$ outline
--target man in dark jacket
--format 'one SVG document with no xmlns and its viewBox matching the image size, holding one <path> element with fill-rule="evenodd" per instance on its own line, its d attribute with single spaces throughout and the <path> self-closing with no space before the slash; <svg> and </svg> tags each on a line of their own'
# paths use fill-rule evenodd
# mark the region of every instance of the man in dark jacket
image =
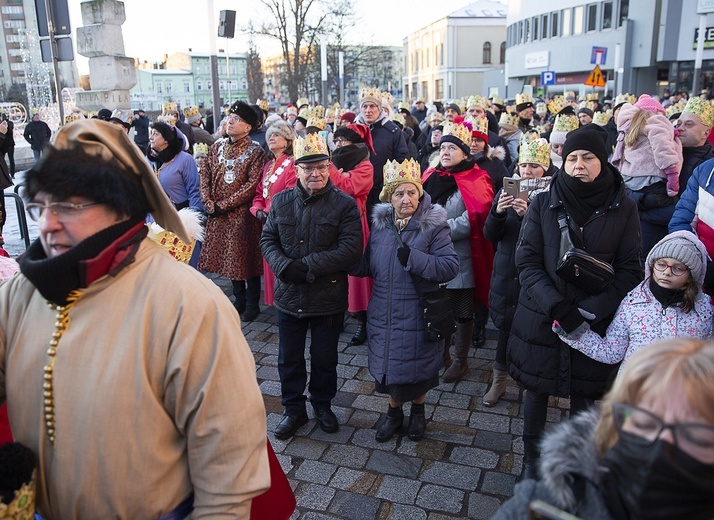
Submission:
<svg viewBox="0 0 714 520">
<path fill-rule="evenodd" d="M 420 98 L 415 102 L 415 106 L 411 110 L 411 115 L 419 122 L 423 121 L 427 115 L 426 101 L 424 98 Z"/>
<path fill-rule="evenodd" d="M 9 168 L 9 174 L 13 179 L 16 171 L 14 156 L 15 141 L 14 140 L 14 125 L 12 121 L 8 119 L 6 114 L 2 113 L 0 116 L 0 121 L 7 121 L 7 132 L 5 135 L 5 139 L 0 146 L 0 157 L 8 156 Z"/>
<path fill-rule="evenodd" d="M 361 258 L 363 243 L 360 215 L 354 199 L 335 187 L 329 178 L 330 160 L 326 141 L 317 133 L 304 138 L 298 138 L 294 145 L 297 183 L 294 188 L 282 191 L 275 196 L 260 240 L 261 252 L 276 276 L 274 304 L 278 312 L 279 346 L 278 365 L 284 414 L 275 431 L 275 438 L 287 439 L 308 421 L 304 392 L 307 380 L 304 352 L 308 328 L 311 333 L 310 401 L 321 429 L 329 433 L 337 432 L 340 426 L 330 406 L 337 390 L 337 346 L 347 305 L 347 274 L 356 267 Z"/>
<path fill-rule="evenodd" d="M 40 159 L 42 151 L 50 139 L 52 133 L 48 125 L 40 119 L 40 115 L 36 113 L 32 117 L 32 121 L 28 123 L 23 134 L 26 141 L 30 144 L 36 161 Z"/>
<path fill-rule="evenodd" d="M 694 169 L 700 164 L 714 156 L 714 149 L 708 140 L 711 129 L 714 124 L 714 107 L 707 101 L 703 100 L 699 97 L 693 97 L 687 103 L 675 126 L 678 130 L 682 145 L 683 163 L 679 179 L 679 196 L 683 193 Z"/>
<path fill-rule="evenodd" d="M 370 160 L 374 169 L 374 183 L 367 200 L 367 211 L 370 216 L 372 207 L 380 202 L 379 195 L 383 186 L 383 168 L 388 160 L 402 161 L 410 156 L 408 148 L 402 132 L 396 124 L 388 118 L 387 113 L 382 109 L 381 100 L 381 92 L 376 88 L 362 88 L 360 92 L 360 113 L 354 122 L 365 124 L 370 127 L 374 151 L 370 153 Z"/>
<path fill-rule="evenodd" d="M 149 144 L 149 128 L 150 122 L 143 109 L 135 110 L 131 124 L 131 126 L 135 129 L 134 142 L 145 153 Z"/>
</svg>

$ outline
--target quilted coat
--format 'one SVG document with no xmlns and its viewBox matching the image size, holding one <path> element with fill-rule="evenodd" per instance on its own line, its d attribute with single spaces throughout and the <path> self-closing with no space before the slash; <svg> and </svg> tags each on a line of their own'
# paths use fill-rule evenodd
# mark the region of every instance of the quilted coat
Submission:
<svg viewBox="0 0 714 520">
<path fill-rule="evenodd" d="M 367 325 L 369 356 L 369 371 L 376 380 L 388 384 L 412 384 L 426 380 L 437 374 L 442 365 L 443 342 L 425 342 L 425 326 L 421 307 L 412 276 L 419 280 L 421 292 L 435 291 L 439 285 L 453 279 L 459 268 L 459 261 L 451 240 L 445 210 L 441 206 L 431 204 L 429 193 L 424 193 L 418 208 L 401 235 L 402 242 L 411 249 L 406 268 L 398 261 L 394 225 L 394 213 L 391 204 L 383 203 L 375 206 L 372 217 L 372 228 L 366 251 L 356 275 L 371 276 L 374 280 L 373 292 L 367 311 Z"/>
<path fill-rule="evenodd" d="M 260 242 L 262 253 L 276 276 L 274 306 L 280 310 L 295 317 L 323 316 L 344 312 L 347 308 L 347 274 L 359 264 L 363 248 L 363 240 L 359 212 L 354 199 L 329 182 L 324 188 L 310 197 L 299 182 L 294 188 L 279 192 L 273 199 L 268 218 L 263 230 Z M 300 260 L 308 266 L 307 281 L 303 283 L 290 283 L 281 278 L 289 263 L 294 260 Z"/>
<path fill-rule="evenodd" d="M 642 243 L 636 203 L 625 194 L 625 188 L 619 173 L 609 165 L 614 175 L 617 189 L 612 199 L 592 215 L 582 229 L 582 242 L 572 229 L 571 238 L 574 245 L 611 264 L 615 271 L 615 280 L 600 293 L 592 295 L 564 281 L 555 272 L 559 259 L 561 235 L 557 221 L 558 209 L 564 205 L 556 185 L 557 175 L 567 175 L 562 169 L 555 174 L 548 191 L 538 194 L 528 208 L 522 225 L 515 257 L 521 287 L 507 351 L 509 373 L 527 389 L 562 397 L 574 395 L 599 399 L 608 388 L 616 368 L 593 360 L 563 343 L 552 329 L 554 308 L 564 300 L 596 316 L 589 325 L 598 333 L 604 333 L 621 301 L 643 278 L 641 258 Z"/>
</svg>

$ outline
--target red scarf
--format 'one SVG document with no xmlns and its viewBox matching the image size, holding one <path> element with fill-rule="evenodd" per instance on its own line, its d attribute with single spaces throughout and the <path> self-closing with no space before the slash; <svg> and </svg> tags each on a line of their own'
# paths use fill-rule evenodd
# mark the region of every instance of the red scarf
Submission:
<svg viewBox="0 0 714 520">
<path fill-rule="evenodd" d="M 468 213 L 470 225 L 470 239 L 473 273 L 475 285 L 474 294 L 476 299 L 488 308 L 488 296 L 490 289 L 490 279 L 492 274 L 494 253 L 492 244 L 485 237 L 483 231 L 484 225 L 493 201 L 493 189 L 491 179 L 487 172 L 476 165 L 471 169 L 453 174 L 447 171 L 431 168 L 426 171 L 422 179 L 423 184 L 434 171 L 443 176 L 451 176 L 455 179 Z"/>
</svg>

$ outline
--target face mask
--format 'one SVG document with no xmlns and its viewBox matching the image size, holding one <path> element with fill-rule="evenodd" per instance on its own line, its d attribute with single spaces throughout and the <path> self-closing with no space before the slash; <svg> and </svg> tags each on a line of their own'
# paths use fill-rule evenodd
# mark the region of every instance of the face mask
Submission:
<svg viewBox="0 0 714 520">
<path fill-rule="evenodd" d="M 705 464 L 693 458 L 675 446 L 662 440 L 657 440 L 651 445 L 643 447 L 641 438 L 628 433 L 621 433 L 618 441 L 606 455 L 604 462 L 610 471 L 607 477 L 608 502 L 614 514 L 617 509 L 624 509 L 629 519 L 660 519 L 685 518 L 689 520 L 711 520 L 714 516 L 714 465 Z"/>
</svg>

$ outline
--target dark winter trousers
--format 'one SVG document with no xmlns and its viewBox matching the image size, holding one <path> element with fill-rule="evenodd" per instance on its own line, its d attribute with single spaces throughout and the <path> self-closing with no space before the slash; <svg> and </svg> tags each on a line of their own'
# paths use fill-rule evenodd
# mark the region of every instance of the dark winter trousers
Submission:
<svg viewBox="0 0 714 520">
<path fill-rule="evenodd" d="M 309 384 L 310 402 L 315 410 L 323 410 L 329 408 L 337 390 L 337 368 L 338 357 L 337 346 L 344 319 L 344 312 L 331 315 L 299 318 L 278 310 L 277 317 L 279 340 L 278 369 L 281 384 L 282 402 L 287 415 L 298 415 L 304 412 L 306 397 L 304 393 L 307 382 L 305 347 L 308 329 L 311 333 L 310 346 L 310 380 Z"/>
<path fill-rule="evenodd" d="M 523 436 L 524 444 L 538 445 L 544 432 L 546 423 L 549 394 L 539 393 L 527 390 L 525 394 L 524 403 L 524 417 Z M 594 400 L 588 398 L 577 396 L 571 396 L 570 403 L 570 417 L 574 416 L 582 411 L 586 410 L 594 404 Z"/>
</svg>

